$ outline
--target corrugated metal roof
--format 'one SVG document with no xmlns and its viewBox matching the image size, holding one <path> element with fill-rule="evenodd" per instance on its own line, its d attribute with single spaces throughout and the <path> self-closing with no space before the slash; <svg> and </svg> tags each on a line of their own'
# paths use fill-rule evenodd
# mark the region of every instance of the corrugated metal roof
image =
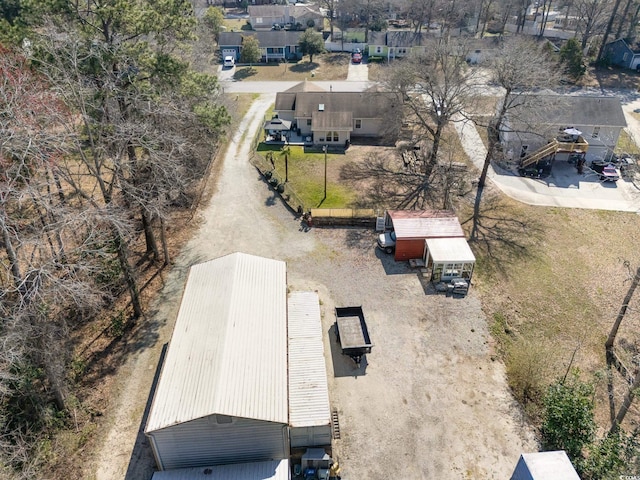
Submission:
<svg viewBox="0 0 640 480">
<path fill-rule="evenodd" d="M 548 452 L 539 452 L 522 454 L 512 478 L 515 480 L 530 478 L 534 480 L 580 480 L 579 477 L 567 455 L 564 451 L 550 451 Z M 525 476 L 527 472 L 531 475 L 529 477 Z M 524 463 L 523 468 L 521 467 L 521 463 Z"/>
<path fill-rule="evenodd" d="M 154 473 L 152 480 L 289 480 L 289 460 L 284 460 L 246 463 L 182 469 L 163 471 Z"/>
<path fill-rule="evenodd" d="M 468 244 L 465 238 L 439 238 L 435 239 L 426 239 L 426 243 L 433 261 L 438 263 L 443 262 L 457 262 L 470 263 L 475 262 L 475 257 Z"/>
<path fill-rule="evenodd" d="M 291 427 L 305 427 L 326 425 L 330 424 L 330 410 L 321 320 L 318 295 L 314 292 L 295 292 L 290 294 L 288 303 L 289 371 L 289 401 L 290 423 Z"/>
<path fill-rule="evenodd" d="M 286 263 L 237 252 L 208 262 L 192 266 L 190 270 L 178 315 L 147 423 L 146 432 L 152 432 L 172 425 L 215 414 L 255 419 L 288 424 L 287 402 Z"/>
<path fill-rule="evenodd" d="M 454 212 L 442 210 L 428 210 L 422 211 L 398 210 L 386 212 L 392 220 L 394 229 L 397 239 L 428 238 L 457 237 L 464 237 L 464 232 Z"/>
</svg>

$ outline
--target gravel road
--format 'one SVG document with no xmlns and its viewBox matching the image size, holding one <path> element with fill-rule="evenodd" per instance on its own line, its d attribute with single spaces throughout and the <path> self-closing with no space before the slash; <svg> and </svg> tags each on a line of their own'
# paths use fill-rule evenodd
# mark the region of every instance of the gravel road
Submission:
<svg viewBox="0 0 640 480">
<path fill-rule="evenodd" d="M 200 228 L 177 259 L 150 314 L 149 337 L 120 373 L 121 386 L 115 408 L 108 415 L 108 430 L 101 452 L 96 456 L 95 476 L 98 480 L 125 479 L 150 479 L 154 464 L 148 445 L 140 428 L 163 344 L 169 341 L 189 265 L 237 251 L 286 260 L 290 290 L 317 290 L 322 303 L 325 344 L 331 402 L 339 411 L 342 436 L 333 446 L 346 480 L 399 478 L 416 479 L 477 479 L 508 478 L 521 452 L 537 449 L 528 426 L 521 421 L 518 407 L 509 393 L 502 363 L 491 360 L 490 339 L 480 303 L 473 292 L 463 300 L 425 293 L 425 287 L 416 273 L 374 248 L 374 232 L 357 229 L 313 229 L 305 232 L 248 162 L 250 141 L 275 95 L 261 95 L 254 103 L 234 135 L 217 182 L 217 190 L 209 204 L 202 207 Z M 363 305 L 375 347 L 358 371 L 350 360 L 339 354 L 332 329 L 334 306 Z"/>
</svg>

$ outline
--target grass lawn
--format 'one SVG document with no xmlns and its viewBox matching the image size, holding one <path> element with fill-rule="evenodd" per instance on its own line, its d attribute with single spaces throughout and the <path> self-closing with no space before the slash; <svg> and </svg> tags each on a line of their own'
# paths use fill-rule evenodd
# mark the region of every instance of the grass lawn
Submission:
<svg viewBox="0 0 640 480">
<path fill-rule="evenodd" d="M 225 18 L 223 21 L 223 25 L 227 29 L 222 31 L 233 32 L 244 31 L 252 31 L 251 26 L 247 23 L 247 19 Z"/>
<path fill-rule="evenodd" d="M 288 157 L 288 181 L 289 185 L 301 199 L 306 209 L 321 207 L 326 208 L 337 208 L 350 207 L 356 198 L 356 192 L 347 184 L 340 182 L 339 173 L 341 166 L 350 161 L 349 155 L 329 153 L 326 155 L 327 161 L 327 196 L 324 200 L 324 164 L 325 155 L 321 153 L 305 153 L 302 146 L 290 146 Z M 257 148 L 258 154 L 266 158 L 268 153 L 272 153 L 276 173 L 280 179 L 285 179 L 286 172 L 285 161 L 285 154 L 279 146 L 261 144 Z"/>
<path fill-rule="evenodd" d="M 629 135 L 625 130 L 622 130 L 616 146 L 615 153 L 625 153 L 633 155 L 640 155 L 640 149 L 633 141 Z"/>
<path fill-rule="evenodd" d="M 287 80 L 291 81 L 316 80 L 344 80 L 347 78 L 350 55 L 343 53 L 327 53 L 319 55 L 314 55 L 313 62 L 308 62 L 308 57 L 296 63 L 283 63 L 257 64 L 251 67 L 245 66 L 237 66 L 234 76 L 234 80 L 247 81 L 267 81 L 271 80 L 282 81 Z"/>
</svg>

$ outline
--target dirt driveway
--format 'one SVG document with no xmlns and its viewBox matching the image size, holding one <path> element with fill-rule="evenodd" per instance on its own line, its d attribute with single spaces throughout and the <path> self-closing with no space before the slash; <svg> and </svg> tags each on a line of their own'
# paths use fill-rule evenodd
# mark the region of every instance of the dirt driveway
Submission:
<svg viewBox="0 0 640 480">
<path fill-rule="evenodd" d="M 354 229 L 315 229 L 305 232 L 248 163 L 248 145 L 274 95 L 262 95 L 254 104 L 233 137 L 211 204 L 203 207 L 201 228 L 179 257 L 151 314 L 150 328 L 158 331 L 158 340 L 142 349 L 123 369 L 119 399 L 108 420 L 110 428 L 95 464 L 96 479 L 149 479 L 154 465 L 147 442 L 140 430 L 162 345 L 170 339 L 188 266 L 238 250 L 287 261 L 290 290 L 318 290 L 322 304 L 331 403 L 339 410 L 342 436 L 334 445 L 346 480 L 402 478 L 413 479 L 475 479 L 508 478 L 521 452 L 537 448 L 527 426 L 521 423 L 518 407 L 508 392 L 502 363 L 491 360 L 488 330 L 475 294 L 461 300 L 426 294 L 417 275 L 374 248 L 374 232 Z M 359 371 L 337 351 L 332 330 L 333 305 L 363 305 L 375 347 Z"/>
</svg>

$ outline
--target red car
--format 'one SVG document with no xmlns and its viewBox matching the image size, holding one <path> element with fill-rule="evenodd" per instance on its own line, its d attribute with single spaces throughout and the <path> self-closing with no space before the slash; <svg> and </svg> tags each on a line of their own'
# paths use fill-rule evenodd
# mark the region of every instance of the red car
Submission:
<svg viewBox="0 0 640 480">
<path fill-rule="evenodd" d="M 353 53 L 352 56 L 352 61 L 354 64 L 358 64 L 362 62 L 362 54 L 360 53 Z"/>
</svg>

